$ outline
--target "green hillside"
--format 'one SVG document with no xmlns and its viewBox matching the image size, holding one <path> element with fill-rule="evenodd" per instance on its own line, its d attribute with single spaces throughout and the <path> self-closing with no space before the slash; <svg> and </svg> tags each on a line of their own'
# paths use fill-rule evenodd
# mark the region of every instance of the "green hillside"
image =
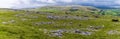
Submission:
<svg viewBox="0 0 120 39">
<path fill-rule="evenodd" d="M 120 9 L 106 9 L 102 10 L 102 13 L 100 14 L 107 15 L 118 16 L 120 16 L 120 10 L 119 12 Z"/>
<path fill-rule="evenodd" d="M 55 6 L 54 7 L 52 6 L 47 7 L 47 6 L 45 7 L 32 9 L 30 10 L 25 10 L 9 9 L 0 9 L 0 39 L 120 39 L 120 24 L 119 20 L 120 20 L 119 16 L 106 15 L 100 14 L 104 11 L 100 12 L 101 10 L 96 8 L 84 6 Z M 112 11 L 108 12 L 111 13 L 111 12 Z"/>
</svg>

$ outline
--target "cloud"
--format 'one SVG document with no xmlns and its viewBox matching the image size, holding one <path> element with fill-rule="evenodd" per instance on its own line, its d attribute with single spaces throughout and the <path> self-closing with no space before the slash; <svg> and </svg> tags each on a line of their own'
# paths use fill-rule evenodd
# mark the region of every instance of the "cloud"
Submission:
<svg viewBox="0 0 120 39">
<path fill-rule="evenodd" d="M 0 7 L 3 8 L 9 8 L 15 5 L 14 4 L 14 3 L 19 1 L 17 0 L 0 0 Z"/>
<path fill-rule="evenodd" d="M 120 0 L 0 0 L 0 8 L 28 8 L 37 7 L 51 5 L 60 5 L 73 4 L 83 5 L 96 6 L 104 6 L 111 7 L 115 7 L 115 8 L 120 6 Z"/>
</svg>

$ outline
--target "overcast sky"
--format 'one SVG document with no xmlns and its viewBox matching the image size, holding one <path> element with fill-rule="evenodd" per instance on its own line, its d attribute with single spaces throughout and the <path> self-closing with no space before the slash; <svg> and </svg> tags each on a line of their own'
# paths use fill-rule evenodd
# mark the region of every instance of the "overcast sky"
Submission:
<svg viewBox="0 0 120 39">
<path fill-rule="evenodd" d="M 23 8 L 36 7 L 41 6 L 54 5 L 60 5 L 65 4 L 63 5 L 68 4 L 74 4 L 72 5 L 76 4 L 81 5 L 85 5 L 98 6 L 102 6 L 115 7 L 119 7 L 120 5 L 120 0 L 0 0 L 0 8 Z"/>
</svg>

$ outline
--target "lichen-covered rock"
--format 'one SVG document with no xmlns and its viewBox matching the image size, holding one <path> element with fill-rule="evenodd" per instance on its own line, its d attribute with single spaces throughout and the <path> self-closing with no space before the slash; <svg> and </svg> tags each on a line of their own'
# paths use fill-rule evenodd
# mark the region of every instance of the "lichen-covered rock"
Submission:
<svg viewBox="0 0 120 39">
<path fill-rule="evenodd" d="M 15 20 L 9 20 L 11 21 L 7 21 L 10 23 L 15 23 Z"/>
<path fill-rule="evenodd" d="M 74 33 L 76 34 L 87 35 L 91 35 L 92 33 L 93 32 L 83 31 L 79 30 L 75 30 Z"/>
<path fill-rule="evenodd" d="M 2 22 L 2 24 L 8 24 L 8 22 Z"/>
<path fill-rule="evenodd" d="M 94 31 L 98 31 L 100 29 L 104 28 L 104 24 L 103 26 L 90 26 L 86 29 L 89 30 Z"/>
<path fill-rule="evenodd" d="M 34 25 L 38 25 L 49 24 L 54 24 L 54 22 L 37 22 L 35 23 L 34 24 Z"/>
<path fill-rule="evenodd" d="M 111 30 L 106 33 L 110 35 L 116 34 L 120 34 L 120 32 L 116 30 Z"/>
<path fill-rule="evenodd" d="M 66 31 L 63 30 L 57 30 L 53 31 L 50 31 L 50 36 L 53 36 L 62 37 L 64 32 Z"/>
</svg>

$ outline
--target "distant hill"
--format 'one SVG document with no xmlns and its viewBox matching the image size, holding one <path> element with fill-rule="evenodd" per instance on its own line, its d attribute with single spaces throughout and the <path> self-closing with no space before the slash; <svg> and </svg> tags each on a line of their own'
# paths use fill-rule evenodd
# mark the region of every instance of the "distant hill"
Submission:
<svg viewBox="0 0 120 39">
<path fill-rule="evenodd" d="M 64 12 L 62 13 L 67 12 L 72 12 L 85 13 L 93 13 L 103 15 L 108 15 L 119 16 L 120 14 L 120 10 L 119 12 L 120 9 L 111 8 L 101 7 L 97 7 L 97 8 L 90 6 L 86 6 L 74 5 L 70 5 L 72 6 L 68 5 L 66 6 L 46 6 L 38 8 L 31 9 L 29 10 L 40 11 L 45 12 L 56 13 L 60 13 Z"/>
</svg>

